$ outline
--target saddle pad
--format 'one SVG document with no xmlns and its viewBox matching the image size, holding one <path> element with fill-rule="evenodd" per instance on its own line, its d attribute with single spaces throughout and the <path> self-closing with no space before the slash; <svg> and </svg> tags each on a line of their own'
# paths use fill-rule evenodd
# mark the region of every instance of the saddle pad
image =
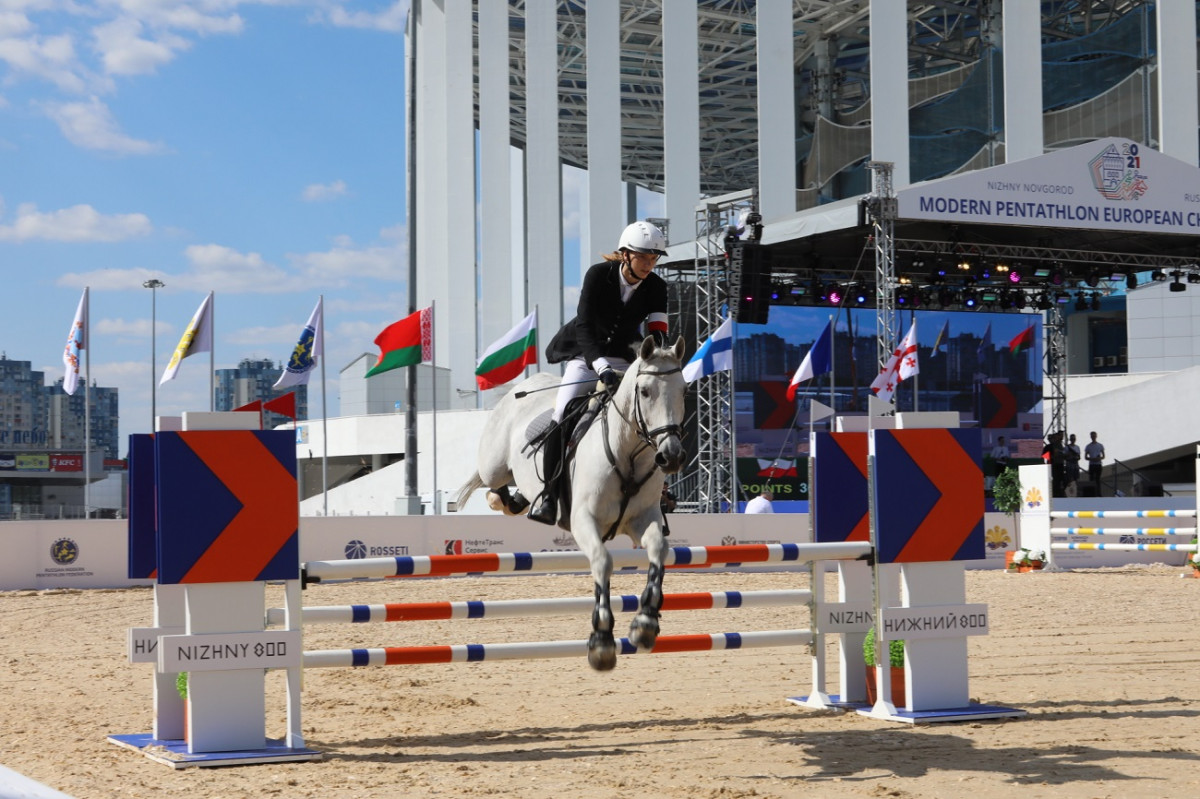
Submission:
<svg viewBox="0 0 1200 799">
<path fill-rule="evenodd" d="M 531 420 L 525 431 L 525 441 L 528 443 L 540 439 L 550 427 L 552 423 L 551 418 L 553 414 L 553 408 L 546 410 Z"/>
</svg>

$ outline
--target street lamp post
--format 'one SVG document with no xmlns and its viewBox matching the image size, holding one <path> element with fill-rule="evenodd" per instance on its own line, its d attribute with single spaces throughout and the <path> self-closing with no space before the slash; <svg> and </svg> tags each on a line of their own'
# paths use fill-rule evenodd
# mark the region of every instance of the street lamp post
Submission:
<svg viewBox="0 0 1200 799">
<path fill-rule="evenodd" d="M 156 290 L 165 286 L 163 281 L 156 279 L 151 279 L 143 282 L 143 287 L 151 289 L 152 297 L 151 359 L 151 375 L 152 381 L 151 404 L 151 421 L 150 432 L 155 433 L 157 376 L 156 371 Z"/>
</svg>

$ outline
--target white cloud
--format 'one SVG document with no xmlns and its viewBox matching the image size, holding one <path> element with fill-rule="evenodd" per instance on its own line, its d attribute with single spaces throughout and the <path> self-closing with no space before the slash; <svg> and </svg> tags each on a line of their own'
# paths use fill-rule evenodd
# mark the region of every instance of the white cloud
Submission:
<svg viewBox="0 0 1200 799">
<path fill-rule="evenodd" d="M 151 319 L 135 319 L 127 321 L 123 318 L 111 319 L 104 318 L 92 323 L 92 335 L 102 335 L 123 338 L 142 338 L 149 339 L 151 332 Z M 161 334 L 164 326 L 161 322 L 157 324 Z"/>
<path fill-rule="evenodd" d="M 286 345 L 295 345 L 304 326 L 304 319 L 294 324 L 249 327 L 238 329 L 224 339 L 228 342 L 246 347 L 261 347 L 261 345 L 277 344 L 282 345 L 277 348 L 281 354 L 286 350 Z M 275 357 L 269 356 L 274 360 L 279 360 L 277 352 Z"/>
<path fill-rule="evenodd" d="M 406 257 L 398 246 L 378 246 L 362 248 L 336 246 L 328 251 L 289 255 L 289 259 L 312 280 L 343 285 L 351 278 L 367 278 L 389 280 L 402 280 L 406 278 Z"/>
<path fill-rule="evenodd" d="M 162 144 L 133 138 L 123 133 L 108 107 L 97 98 L 93 97 L 85 102 L 57 103 L 43 103 L 42 107 L 46 114 L 57 123 L 64 136 L 72 143 L 85 149 L 100 150 L 122 155 L 139 155 L 159 153 L 165 150 Z"/>
<path fill-rule="evenodd" d="M 85 71 L 77 60 L 73 41 L 69 33 L 55 36 L 44 37 L 40 36 L 0 38 L 0 61 L 6 62 L 14 72 L 46 80 L 66 92 L 79 93 L 85 90 L 86 82 L 83 76 Z"/>
<path fill-rule="evenodd" d="M 156 39 L 143 37 L 144 27 L 140 20 L 124 17 L 96 27 L 92 31 L 96 51 L 100 54 L 106 73 L 113 75 L 128 75 L 153 74 L 158 68 L 174 59 L 177 53 L 190 48 L 191 42 L 177 35 L 162 32 Z"/>
<path fill-rule="evenodd" d="M 204 292 L 218 287 L 224 293 L 282 293 L 304 290 L 311 287 L 311 282 L 268 262 L 258 253 L 241 253 L 231 248 L 215 244 L 193 245 L 186 248 L 185 256 L 191 263 L 192 271 L 177 275 L 167 281 L 174 280 L 174 286 Z"/>
<path fill-rule="evenodd" d="M 32 23 L 24 13 L 17 11 L 0 9 L 0 38 L 9 38 L 28 33 L 32 30 Z"/>
<path fill-rule="evenodd" d="M 396 0 L 389 7 L 379 12 L 359 11 L 350 11 L 339 5 L 334 7 L 328 11 L 328 21 L 337 27 L 363 28 L 398 33 L 404 32 L 409 9 L 409 0 Z"/>
<path fill-rule="evenodd" d="M 33 203 L 25 203 L 18 206 L 16 220 L 10 225 L 0 225 L 0 241 L 24 241 L 37 239 L 72 242 L 115 242 L 147 235 L 154 229 L 148 217 L 141 213 L 109 215 L 102 214 L 89 205 L 83 204 L 51 212 L 39 212 Z"/>
<path fill-rule="evenodd" d="M 316 202 L 330 200 L 347 195 L 347 184 L 342 180 L 336 180 L 328 184 L 309 184 L 303 191 L 301 196 L 304 201 L 311 202 Z"/>
</svg>

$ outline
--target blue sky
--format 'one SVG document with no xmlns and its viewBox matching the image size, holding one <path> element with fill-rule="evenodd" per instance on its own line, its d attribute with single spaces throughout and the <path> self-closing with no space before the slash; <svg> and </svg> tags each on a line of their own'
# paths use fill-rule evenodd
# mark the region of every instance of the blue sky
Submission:
<svg viewBox="0 0 1200 799">
<path fill-rule="evenodd" d="M 91 286 L 91 375 L 98 384 L 120 388 L 122 437 L 150 426 L 151 293 L 141 285 L 152 277 L 167 284 L 157 292 L 157 370 L 160 375 L 185 326 L 209 289 L 216 291 L 216 364 L 219 369 L 247 357 L 286 360 L 319 295 L 325 294 L 329 406 L 336 412 L 337 371 L 362 351 L 374 351 L 373 337 L 407 309 L 405 208 L 404 41 L 405 2 L 185 0 L 0 0 L 0 249 L 7 299 L 0 321 L 0 347 L 11 359 L 28 360 L 52 382 L 63 374 L 61 353 L 82 289 Z M 157 389 L 159 414 L 208 409 L 207 355 L 186 359 L 177 379 Z M 310 411 L 320 415 L 319 382 L 313 381 Z"/>
</svg>

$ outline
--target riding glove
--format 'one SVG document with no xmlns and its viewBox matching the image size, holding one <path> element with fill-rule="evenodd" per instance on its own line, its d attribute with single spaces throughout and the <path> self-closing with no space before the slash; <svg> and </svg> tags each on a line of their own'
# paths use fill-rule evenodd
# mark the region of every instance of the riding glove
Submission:
<svg viewBox="0 0 1200 799">
<path fill-rule="evenodd" d="M 610 394 L 616 391 L 620 383 L 621 378 L 613 368 L 605 368 L 599 375 L 599 379 L 603 383 L 605 388 Z"/>
</svg>

